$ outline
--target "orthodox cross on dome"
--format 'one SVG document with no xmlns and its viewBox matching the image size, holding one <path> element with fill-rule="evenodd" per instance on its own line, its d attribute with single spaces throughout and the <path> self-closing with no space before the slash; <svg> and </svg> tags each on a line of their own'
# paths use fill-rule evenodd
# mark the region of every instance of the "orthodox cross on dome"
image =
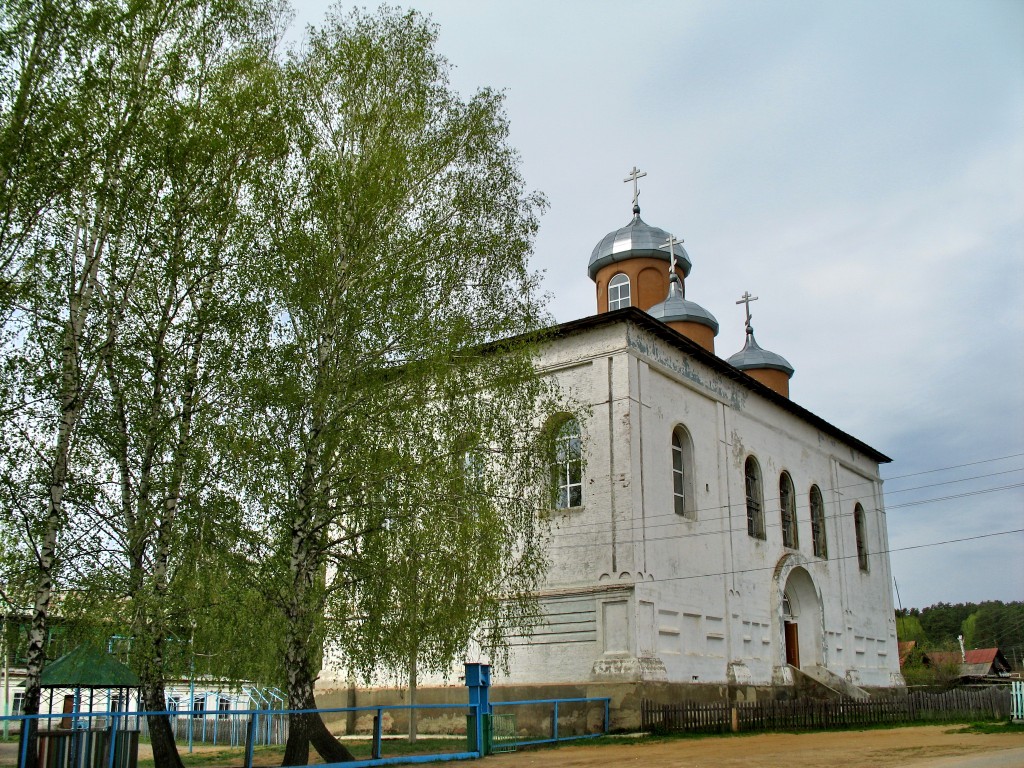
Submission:
<svg viewBox="0 0 1024 768">
<path fill-rule="evenodd" d="M 751 325 L 752 315 L 750 311 L 750 302 L 753 301 L 758 300 L 758 297 L 752 295 L 746 290 L 741 299 L 735 302 L 737 304 L 745 304 L 746 320 L 746 329 L 747 333 L 752 333 L 752 329 Z"/>
<path fill-rule="evenodd" d="M 668 248 L 670 255 L 669 278 L 669 296 L 671 297 L 678 291 L 680 295 L 685 298 L 685 294 L 684 289 L 680 289 L 679 278 L 676 271 L 677 263 L 674 247 L 677 243 L 681 244 L 683 240 L 678 240 L 671 233 L 664 244 L 659 248 Z"/>
<path fill-rule="evenodd" d="M 638 198 L 639 194 L 638 185 L 638 179 L 647 175 L 647 173 L 640 171 L 635 165 L 629 175 L 623 181 L 626 183 L 632 182 L 633 186 L 633 205 L 634 209 L 639 209 Z"/>
<path fill-rule="evenodd" d="M 682 239 L 678 240 L 675 239 L 674 235 L 670 234 L 665 243 L 659 247 L 668 249 L 670 254 L 670 275 L 675 273 L 677 263 L 674 248 L 674 244 L 681 244 L 684 242 Z"/>
</svg>

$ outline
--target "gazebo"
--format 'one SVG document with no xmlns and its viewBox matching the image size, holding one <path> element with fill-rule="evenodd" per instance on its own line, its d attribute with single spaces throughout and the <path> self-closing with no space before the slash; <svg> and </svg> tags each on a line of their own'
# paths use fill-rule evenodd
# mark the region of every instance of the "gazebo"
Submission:
<svg viewBox="0 0 1024 768">
<path fill-rule="evenodd" d="M 59 714 L 59 725 L 54 729 L 52 717 L 47 720 L 47 728 L 37 730 L 37 753 L 39 757 L 39 768 L 134 768 L 137 762 L 139 728 L 137 714 L 133 729 L 126 713 L 139 711 L 139 678 L 132 670 L 112 656 L 90 645 L 81 645 L 44 668 L 41 677 L 41 687 L 48 692 L 48 711 L 51 716 Z"/>
</svg>

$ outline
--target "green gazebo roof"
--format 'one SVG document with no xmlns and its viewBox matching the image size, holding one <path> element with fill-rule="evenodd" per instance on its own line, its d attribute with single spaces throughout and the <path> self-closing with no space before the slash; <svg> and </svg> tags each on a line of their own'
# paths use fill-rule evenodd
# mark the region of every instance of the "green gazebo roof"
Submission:
<svg viewBox="0 0 1024 768">
<path fill-rule="evenodd" d="M 41 677 L 41 686 L 46 687 L 79 688 L 134 688 L 140 685 L 139 678 L 131 669 L 110 655 L 92 646 L 81 645 L 48 665 L 43 671 Z"/>
</svg>

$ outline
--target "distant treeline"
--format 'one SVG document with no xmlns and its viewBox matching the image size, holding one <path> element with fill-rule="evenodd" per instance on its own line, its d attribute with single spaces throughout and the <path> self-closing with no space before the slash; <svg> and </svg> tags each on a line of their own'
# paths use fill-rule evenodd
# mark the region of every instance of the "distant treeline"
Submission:
<svg viewBox="0 0 1024 768">
<path fill-rule="evenodd" d="M 1024 657 L 1024 602 L 987 601 L 980 603 L 962 603 L 952 604 L 941 602 L 923 609 L 911 608 L 896 610 L 898 640 L 903 641 L 917 641 L 919 647 L 931 649 L 952 649 L 958 646 L 958 636 L 963 634 L 965 649 L 996 647 L 1000 649 L 1014 668 L 1021 668 Z"/>
</svg>

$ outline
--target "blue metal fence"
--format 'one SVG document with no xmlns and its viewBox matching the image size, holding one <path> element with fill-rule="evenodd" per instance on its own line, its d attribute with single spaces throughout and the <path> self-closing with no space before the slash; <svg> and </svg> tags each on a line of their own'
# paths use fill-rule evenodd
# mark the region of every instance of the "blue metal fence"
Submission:
<svg viewBox="0 0 1024 768">
<path fill-rule="evenodd" d="M 135 768 L 141 728 L 126 728 L 127 721 L 145 720 L 149 715 L 166 716 L 170 718 L 205 717 L 210 713 L 203 710 L 171 710 L 159 712 L 74 712 L 72 727 L 55 729 L 36 727 L 36 747 L 40 765 L 46 768 Z M 460 704 L 386 705 L 308 710 L 287 710 L 273 709 L 225 711 L 210 719 L 211 738 L 215 728 L 221 731 L 220 747 L 245 747 L 245 768 L 252 768 L 255 746 L 266 743 L 267 724 L 290 714 L 318 713 L 322 715 L 365 712 L 374 715 L 371 739 L 371 758 L 336 765 L 350 767 L 471 759 L 483 756 L 480 749 L 384 757 L 382 747 L 384 740 L 383 726 L 386 713 L 404 710 L 464 710 L 474 719 L 479 708 Z M 16 722 L 22 734 L 26 733 L 28 723 L 64 719 L 63 713 L 5 716 L 0 721 Z M 18 766 L 27 766 L 28 738 L 20 739 Z M 212 737 L 206 746 L 215 746 Z M 100 727 L 89 727 L 92 722 L 98 723 Z"/>
<path fill-rule="evenodd" d="M 288 710 L 277 708 L 234 710 L 168 710 L 160 712 L 82 712 L 3 716 L 0 722 L 17 722 L 22 733 L 18 766 L 27 766 L 29 721 L 36 721 L 36 748 L 41 768 L 136 768 L 140 735 L 146 734 L 145 718 L 151 715 L 169 717 L 172 723 L 188 722 L 190 734 L 209 746 L 244 747 L 244 768 L 251 768 L 256 745 L 284 742 L 288 714 L 318 713 L 324 715 L 368 713 L 373 715 L 370 759 L 328 765 L 328 768 L 345 768 L 481 758 L 491 751 L 494 708 L 513 710 L 524 707 L 541 707 L 550 709 L 550 734 L 521 737 L 512 729 L 501 736 L 501 745 L 505 748 L 598 737 L 608 732 L 610 698 L 572 698 L 495 702 L 489 702 L 490 672 L 488 665 L 467 664 L 468 703 L 364 706 L 309 710 Z M 413 711 L 460 710 L 467 714 L 466 748 L 454 751 L 384 756 L 382 750 L 385 716 L 388 712 Z M 583 714 L 582 734 L 578 722 L 572 727 L 573 733 L 566 733 L 568 723 L 560 728 L 560 719 L 578 720 L 581 709 Z M 595 733 L 591 717 L 594 705 L 600 707 L 601 727 Z M 44 720 L 48 726 L 54 719 L 72 727 L 42 728 Z M 576 710 L 567 717 L 566 708 Z"/>
<path fill-rule="evenodd" d="M 499 707 L 522 707 L 551 706 L 550 722 L 551 726 L 550 736 L 519 739 L 513 738 L 503 740 L 503 744 L 508 747 L 516 747 L 583 739 L 594 738 L 607 734 L 609 726 L 609 719 L 610 697 L 594 697 L 590 698 L 574 698 L 489 702 L 492 710 Z M 559 721 L 560 717 L 560 707 L 568 704 L 585 705 L 598 704 L 603 714 L 601 730 L 591 733 L 581 733 L 570 734 L 560 733 Z"/>
</svg>

